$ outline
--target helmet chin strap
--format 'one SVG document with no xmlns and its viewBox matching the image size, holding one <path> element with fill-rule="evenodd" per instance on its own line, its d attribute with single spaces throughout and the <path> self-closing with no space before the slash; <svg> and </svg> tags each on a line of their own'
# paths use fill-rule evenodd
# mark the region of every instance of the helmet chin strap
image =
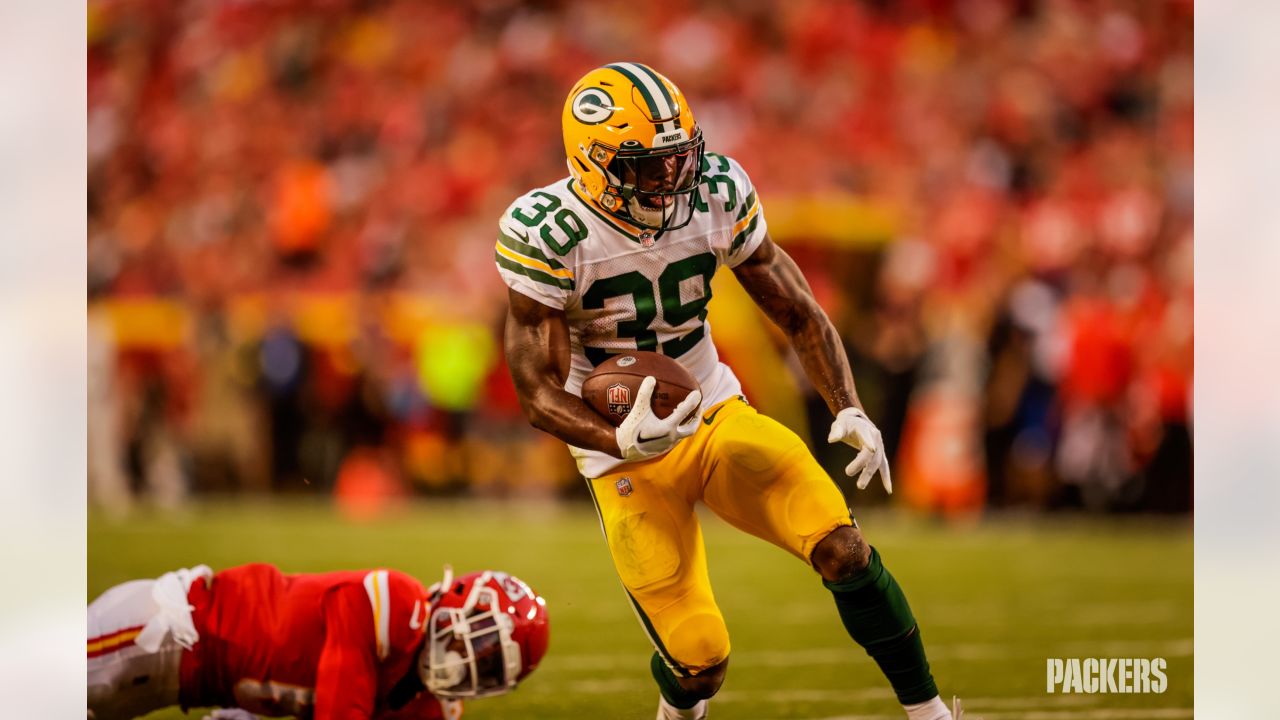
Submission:
<svg viewBox="0 0 1280 720">
<path fill-rule="evenodd" d="M 637 196 L 633 195 L 628 201 L 627 208 L 632 217 L 647 225 L 659 227 L 663 226 L 664 214 L 664 208 L 651 208 L 644 205 Z"/>
</svg>

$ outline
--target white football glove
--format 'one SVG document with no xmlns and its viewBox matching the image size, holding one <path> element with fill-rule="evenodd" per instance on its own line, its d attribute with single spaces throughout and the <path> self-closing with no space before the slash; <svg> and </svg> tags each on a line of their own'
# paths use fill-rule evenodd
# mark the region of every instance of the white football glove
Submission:
<svg viewBox="0 0 1280 720">
<path fill-rule="evenodd" d="M 892 485 L 888 460 L 880 432 L 860 408 L 850 407 L 839 411 L 831 427 L 828 439 L 829 443 L 843 442 L 859 450 L 857 456 L 844 470 L 849 477 L 859 476 L 856 485 L 858 489 L 865 489 L 878 469 L 886 492 L 892 494 Z"/>
<path fill-rule="evenodd" d="M 701 390 L 694 390 L 664 419 L 656 418 L 649 403 L 656 384 L 656 379 L 650 375 L 642 381 L 630 411 L 616 431 L 617 442 L 623 459 L 630 461 L 653 457 L 667 452 L 679 441 L 691 435 L 696 431 L 700 418 L 695 414 L 682 424 L 680 420 L 691 414 L 701 403 Z"/>
<path fill-rule="evenodd" d="M 256 715 L 243 709 L 235 708 L 224 708 L 222 709 L 215 709 L 211 713 L 204 716 L 203 720 L 262 720 Z"/>
</svg>

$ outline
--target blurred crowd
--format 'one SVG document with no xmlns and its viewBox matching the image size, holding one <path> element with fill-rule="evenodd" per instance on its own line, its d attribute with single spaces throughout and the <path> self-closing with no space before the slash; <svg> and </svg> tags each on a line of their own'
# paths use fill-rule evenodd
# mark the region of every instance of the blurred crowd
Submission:
<svg viewBox="0 0 1280 720">
<path fill-rule="evenodd" d="M 795 256 L 845 339 L 866 405 L 885 433 L 901 498 L 922 509 L 962 512 L 994 507 L 1185 511 L 1191 508 L 1193 45 L 1191 0 L 827 0 L 690 2 L 351 0 L 90 0 L 88 30 L 89 472 L 92 498 L 110 510 L 125 511 L 140 492 L 170 508 L 195 491 L 334 492 L 359 504 L 410 493 L 557 494 L 580 488 L 564 447 L 525 424 L 500 352 L 506 289 L 491 266 L 496 219 L 515 196 L 566 175 L 559 126 L 565 94 L 586 70 L 617 59 L 649 63 L 686 93 L 712 150 L 738 158 L 760 191 L 773 236 Z M 824 443 L 829 417 L 774 334 L 761 336 L 785 373 L 750 364 L 749 304 L 712 305 L 717 339 L 757 403 L 809 431 L 820 458 L 834 470 L 843 458 Z"/>
</svg>

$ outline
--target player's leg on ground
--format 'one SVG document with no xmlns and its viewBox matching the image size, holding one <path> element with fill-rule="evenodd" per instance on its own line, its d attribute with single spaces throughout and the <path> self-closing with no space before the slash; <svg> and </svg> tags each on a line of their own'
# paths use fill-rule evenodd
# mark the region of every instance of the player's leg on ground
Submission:
<svg viewBox="0 0 1280 720">
<path fill-rule="evenodd" d="M 819 542 L 812 555 L 812 564 L 822 576 L 826 587 L 832 592 L 841 620 L 850 636 L 876 661 L 912 720 L 947 720 L 952 715 L 941 699 L 930 671 L 919 628 L 901 588 L 881 560 L 878 551 L 867 545 L 857 527 L 847 526 L 833 531 Z"/>
<path fill-rule="evenodd" d="M 155 580 L 136 580 L 111 588 L 92 602 L 87 611 L 88 642 L 87 647 L 87 703 L 96 720 L 139 717 L 157 709 L 177 705 L 179 701 L 179 672 L 182 649 L 172 638 L 167 638 L 156 653 L 147 652 L 136 646 L 134 640 L 159 609 L 152 596 Z"/>
<path fill-rule="evenodd" d="M 874 658 L 912 719 L 951 717 L 941 702 L 926 659 L 918 628 L 901 589 L 881 562 L 878 553 L 867 547 L 853 522 L 841 490 L 811 456 L 801 439 L 784 426 L 744 405 L 726 407 L 712 425 L 707 455 L 716 459 L 703 495 L 706 505 L 732 525 L 789 551 L 814 567 L 836 599 L 837 610 L 848 633 Z"/>
<path fill-rule="evenodd" d="M 685 711 L 665 717 L 695 719 L 722 684 L 730 648 L 726 626 L 714 599 L 709 580 L 701 530 L 694 509 L 700 479 L 694 474 L 691 481 L 680 481 L 698 468 L 687 461 L 696 448 L 679 448 L 657 460 L 627 466 L 625 470 L 588 481 L 614 564 L 629 600 L 656 651 L 651 667 L 665 704 L 673 711 Z"/>
<path fill-rule="evenodd" d="M 722 684 L 727 670 L 728 658 L 717 665 L 700 672 L 695 676 L 685 678 L 677 676 L 673 670 L 666 664 L 659 653 L 655 652 L 651 660 L 651 671 L 660 689 L 659 706 L 656 720 L 701 720 L 707 716 L 710 697 L 714 695 Z"/>
</svg>

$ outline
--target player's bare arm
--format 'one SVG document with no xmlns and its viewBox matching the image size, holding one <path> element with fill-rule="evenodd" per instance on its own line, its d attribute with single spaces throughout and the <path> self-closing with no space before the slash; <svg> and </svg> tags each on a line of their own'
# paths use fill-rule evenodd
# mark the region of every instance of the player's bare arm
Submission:
<svg viewBox="0 0 1280 720">
<path fill-rule="evenodd" d="M 860 407 L 848 359 L 836 329 L 816 300 L 802 273 L 788 254 L 767 237 L 752 254 L 734 269 L 736 276 L 755 302 L 786 335 L 801 361 L 807 376 L 824 399 L 833 415 L 848 407 Z"/>
<path fill-rule="evenodd" d="M 570 347 L 568 324 L 563 311 L 552 308 L 511 289 L 509 293 L 509 307 L 505 331 L 505 354 L 521 404 L 527 417 L 532 425 L 574 446 L 604 452 L 616 457 L 622 456 L 614 428 L 578 397 L 564 390 L 564 383 L 569 371 Z"/>
<path fill-rule="evenodd" d="M 698 420 L 695 415 L 682 423 L 699 405 L 702 393 L 694 389 L 665 419 L 654 416 L 649 403 L 655 384 L 654 378 L 646 378 L 641 385 L 631 411 L 619 427 L 612 427 L 579 397 L 563 389 L 570 365 L 568 324 L 564 312 L 542 304 L 514 290 L 509 290 L 509 310 L 505 337 L 506 355 L 522 406 L 532 425 L 576 447 L 600 451 L 618 458 L 634 460 L 661 454 L 696 430 Z"/>
<path fill-rule="evenodd" d="M 789 255 L 766 236 L 757 249 L 734 269 L 736 276 L 756 303 L 784 333 L 799 357 L 807 375 L 836 417 L 828 437 L 828 442 L 844 442 L 861 451 L 845 470 L 850 477 L 857 476 L 858 489 L 864 489 L 878 471 L 886 491 L 893 492 L 888 461 L 879 432 L 865 413 L 858 398 L 846 352 L 834 326 L 817 302 L 804 276 Z"/>
</svg>

